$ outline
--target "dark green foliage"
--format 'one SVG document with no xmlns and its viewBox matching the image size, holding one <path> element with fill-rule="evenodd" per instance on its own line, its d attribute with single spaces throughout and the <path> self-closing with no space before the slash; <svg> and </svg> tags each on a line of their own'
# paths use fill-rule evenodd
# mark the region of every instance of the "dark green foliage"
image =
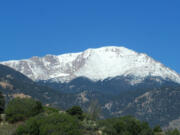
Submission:
<svg viewBox="0 0 180 135">
<path fill-rule="evenodd" d="M 158 125 L 154 127 L 153 131 L 156 132 L 162 132 L 162 130 L 160 126 Z"/>
<path fill-rule="evenodd" d="M 49 114 L 53 113 L 57 113 L 61 110 L 56 109 L 56 108 L 44 106 L 43 109 L 45 113 Z"/>
<path fill-rule="evenodd" d="M 5 100 L 4 97 L 0 91 L 0 114 L 3 113 L 5 104 Z"/>
<path fill-rule="evenodd" d="M 22 133 L 22 135 L 25 134 L 35 135 L 39 135 L 39 126 L 35 118 L 30 118 L 30 119 L 26 121 L 25 125 L 22 125 L 17 128 L 16 133 L 17 135 L 21 135 Z"/>
<path fill-rule="evenodd" d="M 38 114 L 43 111 L 42 104 L 38 101 L 36 101 L 30 98 L 22 98 L 24 99 L 18 98 L 14 98 L 16 99 L 11 100 L 7 106 L 5 110 L 5 115 L 6 113 L 7 119 L 8 121 L 14 123 L 12 122 L 22 121 L 30 117 L 34 116 Z"/>
<path fill-rule="evenodd" d="M 54 135 L 81 135 L 81 126 L 76 118 L 71 116 L 67 114 L 63 114 L 53 113 L 49 115 L 41 115 L 31 118 L 25 122 L 25 124 L 18 127 L 17 132 L 16 130 L 17 135 Z"/>
<path fill-rule="evenodd" d="M 66 112 L 71 115 L 74 116 L 76 116 L 78 119 L 83 120 L 84 116 L 83 118 L 83 113 L 82 109 L 78 106 L 73 106 L 73 107 L 67 110 Z"/>
<path fill-rule="evenodd" d="M 166 135 L 180 135 L 180 132 L 176 129 L 172 130 L 168 130 L 165 134 Z"/>
<path fill-rule="evenodd" d="M 104 120 L 100 122 L 100 126 L 105 128 L 103 130 L 106 134 L 111 135 L 153 135 L 153 131 L 152 130 L 146 122 L 141 122 L 133 117 L 129 116 L 125 116 L 125 117 L 116 118 Z"/>
</svg>

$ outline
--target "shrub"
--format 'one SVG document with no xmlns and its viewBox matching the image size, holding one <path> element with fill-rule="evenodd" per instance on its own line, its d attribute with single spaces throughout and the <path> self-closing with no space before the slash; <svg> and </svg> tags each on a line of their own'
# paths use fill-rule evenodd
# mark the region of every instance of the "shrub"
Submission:
<svg viewBox="0 0 180 135">
<path fill-rule="evenodd" d="M 123 116 L 125 117 L 115 118 L 109 119 L 100 121 L 99 125 L 101 126 L 99 127 L 103 127 L 103 132 L 107 134 L 116 135 L 153 135 L 153 131 L 152 130 L 146 122 L 141 122 L 133 117 L 129 116 Z"/>
<path fill-rule="evenodd" d="M 155 126 L 153 130 L 155 133 L 162 132 L 162 130 L 160 126 L 158 125 L 156 126 Z"/>
<path fill-rule="evenodd" d="M 172 130 L 170 130 L 166 131 L 165 135 L 180 135 L 180 132 L 176 129 Z"/>
<path fill-rule="evenodd" d="M 24 134 L 31 135 L 81 135 L 81 125 L 80 125 L 78 120 L 75 118 L 67 114 L 63 114 L 53 113 L 49 115 L 42 115 L 31 118 L 25 122 L 25 124 L 18 127 L 18 128 L 16 131 L 17 135 L 26 135 Z"/>
<path fill-rule="evenodd" d="M 76 116 L 78 119 L 83 120 L 84 118 L 83 112 L 81 108 L 78 106 L 73 106 L 73 107 L 67 110 L 66 112 L 71 115 L 74 116 Z"/>
<path fill-rule="evenodd" d="M 16 133 L 17 135 L 21 135 L 22 133 L 22 135 L 26 134 L 31 135 L 39 135 L 39 126 L 35 118 L 29 118 L 31 119 L 27 120 L 25 125 L 21 125 L 17 128 Z"/>
<path fill-rule="evenodd" d="M 3 113 L 4 109 L 5 103 L 4 97 L 0 91 L 0 114 Z"/>
<path fill-rule="evenodd" d="M 45 113 L 49 114 L 53 113 L 57 113 L 61 110 L 56 109 L 56 108 L 44 106 L 43 109 Z"/>
<path fill-rule="evenodd" d="M 38 101 L 36 101 L 30 98 L 22 98 L 24 99 L 18 98 L 14 98 L 14 99 L 10 101 L 5 110 L 5 113 L 7 117 L 7 120 L 12 123 L 14 122 L 21 121 L 22 121 L 30 117 L 34 116 L 38 114 L 43 111 L 42 104 Z"/>
</svg>

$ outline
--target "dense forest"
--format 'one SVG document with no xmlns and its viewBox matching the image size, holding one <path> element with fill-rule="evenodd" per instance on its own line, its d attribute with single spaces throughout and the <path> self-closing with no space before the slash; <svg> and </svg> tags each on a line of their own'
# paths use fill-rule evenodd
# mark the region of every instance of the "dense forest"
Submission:
<svg viewBox="0 0 180 135">
<path fill-rule="evenodd" d="M 176 129 L 163 131 L 160 126 L 150 127 L 148 123 L 137 119 L 131 116 L 126 116 L 114 118 L 104 119 L 99 119 L 100 113 L 100 109 L 96 102 L 92 102 L 87 111 L 83 111 L 79 106 L 73 106 L 65 111 L 55 108 L 48 106 L 43 106 L 40 102 L 33 99 L 29 97 L 23 98 L 14 98 L 5 105 L 4 97 L 0 93 L 0 109 L 1 117 L 0 134 L 3 135 L 180 135 L 180 132 Z"/>
</svg>

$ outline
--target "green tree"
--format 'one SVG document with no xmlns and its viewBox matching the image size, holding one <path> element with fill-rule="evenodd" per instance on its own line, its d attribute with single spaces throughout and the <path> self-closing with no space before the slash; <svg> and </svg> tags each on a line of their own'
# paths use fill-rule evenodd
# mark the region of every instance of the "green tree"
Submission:
<svg viewBox="0 0 180 135">
<path fill-rule="evenodd" d="M 60 110 L 57 109 L 52 107 L 44 106 L 43 105 L 43 109 L 45 113 L 49 114 L 54 113 L 58 113 Z"/>
<path fill-rule="evenodd" d="M 166 131 L 165 135 L 180 135 L 180 134 L 179 130 L 175 129 L 174 130 L 170 130 Z"/>
<path fill-rule="evenodd" d="M 156 126 L 155 126 L 153 130 L 155 133 L 162 132 L 162 130 L 160 126 L 158 125 Z"/>
<path fill-rule="evenodd" d="M 5 100 L 3 95 L 0 91 L 0 114 L 3 113 L 5 104 Z"/>
<path fill-rule="evenodd" d="M 28 119 L 24 125 L 21 125 L 17 128 L 16 133 L 18 135 L 27 135 L 25 134 L 30 135 L 39 135 L 40 131 L 39 130 L 39 124 L 37 120 L 35 119 L 37 118 L 32 117 L 34 118 L 30 118 L 29 121 Z"/>
<path fill-rule="evenodd" d="M 154 134 L 153 130 L 152 130 L 147 122 L 142 122 L 141 125 L 141 131 L 139 135 L 153 135 Z"/>
<path fill-rule="evenodd" d="M 148 123 L 144 122 L 142 122 L 133 117 L 129 116 L 123 116 L 125 117 L 115 118 L 109 119 L 100 121 L 100 127 L 103 127 L 103 132 L 108 135 L 153 135 L 153 131 L 152 130 L 149 126 Z"/>
<path fill-rule="evenodd" d="M 38 101 L 34 100 L 31 98 L 15 98 L 11 100 L 7 106 L 5 110 L 5 115 L 6 113 L 7 119 L 8 121 L 14 123 L 12 122 L 22 121 L 28 118 L 36 115 L 42 112 L 43 110 L 42 104 Z"/>
<path fill-rule="evenodd" d="M 67 110 L 66 112 L 71 115 L 74 116 L 76 116 L 78 119 L 83 120 L 84 118 L 83 114 L 83 110 L 78 106 L 73 106 L 73 107 Z"/>
<path fill-rule="evenodd" d="M 67 114 L 51 113 L 53 114 L 47 115 L 42 115 L 36 116 L 32 118 L 31 118 L 25 122 L 25 124 L 18 127 L 16 133 L 18 135 L 82 135 L 81 130 L 81 126 L 78 120 L 74 117 Z"/>
</svg>

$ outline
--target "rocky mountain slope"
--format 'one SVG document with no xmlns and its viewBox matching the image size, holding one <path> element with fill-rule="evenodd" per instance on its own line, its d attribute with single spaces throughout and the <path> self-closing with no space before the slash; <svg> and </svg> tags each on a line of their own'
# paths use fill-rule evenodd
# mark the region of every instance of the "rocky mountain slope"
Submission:
<svg viewBox="0 0 180 135">
<path fill-rule="evenodd" d="M 44 86 L 42 86 L 33 81 L 21 73 L 13 69 L 6 66 L 0 64 L 0 90 L 4 95 L 6 97 L 6 101 L 10 100 L 11 98 L 20 97 L 32 97 L 38 100 L 39 100 L 45 104 L 48 104 L 54 106 L 66 106 L 66 102 L 68 103 L 68 101 L 66 99 L 70 100 L 74 96 L 70 94 L 69 95 L 58 92 L 48 87 Z M 71 103 L 69 103 L 70 107 L 71 105 Z M 68 98 L 69 97 L 71 98 Z"/>
<path fill-rule="evenodd" d="M 88 49 L 83 52 L 77 53 L 73 53 L 65 54 L 57 56 L 53 55 L 49 55 L 42 57 L 33 57 L 29 59 L 22 60 L 6 61 L 0 63 L 11 67 L 27 76 L 33 80 L 37 81 L 44 80 L 49 80 L 59 82 L 68 82 L 78 77 L 85 77 L 91 80 L 95 81 L 104 80 L 108 78 L 113 78 L 118 76 L 122 76 L 126 77 L 129 76 L 133 76 L 129 83 L 132 85 L 142 82 L 145 78 L 150 77 L 160 77 L 165 80 L 170 80 L 175 82 L 180 83 L 180 76 L 174 71 L 164 66 L 164 65 L 143 53 L 138 53 L 132 50 L 122 47 L 108 46 L 110 47 L 105 47 L 94 49 Z"/>
</svg>

